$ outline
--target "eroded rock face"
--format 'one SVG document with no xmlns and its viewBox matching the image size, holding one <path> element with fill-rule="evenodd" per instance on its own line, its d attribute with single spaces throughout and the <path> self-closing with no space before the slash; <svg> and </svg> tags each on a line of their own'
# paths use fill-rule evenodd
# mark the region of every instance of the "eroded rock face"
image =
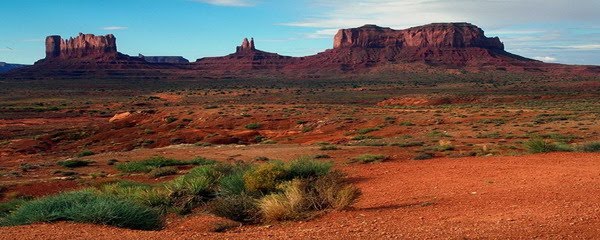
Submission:
<svg viewBox="0 0 600 240">
<path fill-rule="evenodd" d="M 403 30 L 396 30 L 389 28 L 385 28 L 374 25 L 367 25 L 357 28 L 339 30 L 334 39 L 334 48 L 347 48 L 352 47 L 373 48 L 464 48 L 475 47 L 489 49 L 504 50 L 504 45 L 497 37 L 493 38 L 486 37 L 483 30 L 476 26 L 468 23 L 435 23 Z"/>
<path fill-rule="evenodd" d="M 84 34 L 80 33 L 78 37 L 67 39 L 63 39 L 59 36 L 48 36 L 46 39 L 46 59 L 65 59 L 88 58 L 116 58 L 118 55 L 116 43 L 116 38 L 111 34 L 103 36 L 96 36 L 92 34 Z"/>
<path fill-rule="evenodd" d="M 238 46 L 236 49 L 236 53 L 250 52 L 256 50 L 253 37 L 249 42 L 247 38 L 244 38 L 244 39 L 241 46 Z"/>
</svg>

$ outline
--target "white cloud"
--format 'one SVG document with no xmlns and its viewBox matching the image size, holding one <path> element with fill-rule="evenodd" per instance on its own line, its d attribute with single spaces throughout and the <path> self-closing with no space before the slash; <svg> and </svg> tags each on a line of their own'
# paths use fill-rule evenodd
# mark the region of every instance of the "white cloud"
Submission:
<svg viewBox="0 0 600 240">
<path fill-rule="evenodd" d="M 545 62 L 557 62 L 558 59 L 554 57 L 546 56 L 543 57 L 539 56 L 537 57 L 533 57 L 533 59 Z"/>
<path fill-rule="evenodd" d="M 109 26 L 101 28 L 104 30 L 115 31 L 120 30 L 124 30 L 128 29 L 128 27 L 120 26 Z"/>
<path fill-rule="evenodd" d="M 594 0 L 579 0 L 576 5 L 570 0 L 457 0 L 453 1 L 441 0 L 347 0 L 343 1 L 319 0 L 310 0 L 310 4 L 317 8 L 324 9 L 321 16 L 317 17 L 311 16 L 296 22 L 284 23 L 290 26 L 324 28 L 334 28 L 357 27 L 369 23 L 398 28 L 403 28 L 435 22 L 457 22 L 466 21 L 489 28 L 496 28 L 509 25 L 531 22 L 566 21 L 585 21 L 589 22 L 600 21 L 600 14 L 597 14 L 597 9 L 600 9 L 600 1 Z"/>
<path fill-rule="evenodd" d="M 585 44 L 583 45 L 579 45 L 561 46 L 557 48 L 560 48 L 577 50 L 600 50 L 600 44 Z"/>
<path fill-rule="evenodd" d="M 200 2 L 201 2 L 213 5 L 222 6 L 241 7 L 246 7 L 253 6 L 256 4 L 252 1 L 248 0 L 195 0 L 193 1 Z"/>
<path fill-rule="evenodd" d="M 336 34 L 338 30 L 339 29 L 320 29 L 322 30 L 318 30 L 313 33 L 307 34 L 306 37 L 309 38 L 313 39 L 324 38 L 330 38 Z"/>
</svg>

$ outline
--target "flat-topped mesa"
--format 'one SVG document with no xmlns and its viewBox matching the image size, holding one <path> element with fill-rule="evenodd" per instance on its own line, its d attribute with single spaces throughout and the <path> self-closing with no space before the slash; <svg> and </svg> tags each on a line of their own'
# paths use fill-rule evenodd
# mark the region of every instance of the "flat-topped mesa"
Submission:
<svg viewBox="0 0 600 240">
<path fill-rule="evenodd" d="M 254 51 L 256 50 L 253 37 L 249 42 L 247 38 L 244 38 L 244 39 L 241 46 L 236 47 L 236 53 L 241 53 Z"/>
<path fill-rule="evenodd" d="M 504 45 L 498 37 L 490 38 L 486 37 L 482 29 L 469 23 L 434 23 L 426 25 L 415 27 L 403 30 L 396 30 L 389 28 L 385 28 L 374 25 L 367 25 L 357 28 L 339 30 L 334 39 L 334 48 L 362 47 L 363 48 L 384 48 L 388 47 L 399 48 L 468 48 L 473 47 L 497 50 L 504 50 Z"/>
<path fill-rule="evenodd" d="M 77 37 L 68 39 L 63 39 L 59 36 L 48 36 L 46 39 L 46 59 L 67 59 L 90 58 L 99 58 L 106 59 L 117 58 L 119 55 L 116 44 L 116 38 L 111 34 L 103 36 L 96 36 L 92 34 L 84 34 L 80 33 Z"/>
</svg>

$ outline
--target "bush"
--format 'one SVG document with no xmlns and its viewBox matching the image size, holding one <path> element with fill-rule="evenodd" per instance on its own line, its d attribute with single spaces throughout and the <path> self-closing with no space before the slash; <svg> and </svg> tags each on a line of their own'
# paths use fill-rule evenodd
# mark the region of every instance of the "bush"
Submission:
<svg viewBox="0 0 600 240">
<path fill-rule="evenodd" d="M 590 143 L 585 144 L 581 147 L 581 151 L 588 152 L 600 152 L 600 142 L 592 142 Z"/>
<path fill-rule="evenodd" d="M 256 199 L 249 195 L 244 193 L 243 194 L 220 196 L 213 201 L 209 204 L 209 211 L 218 216 L 227 218 L 235 221 L 242 222 L 257 222 L 259 219 L 259 210 L 256 204 Z"/>
<path fill-rule="evenodd" d="M 570 145 L 563 143 L 550 143 L 545 141 L 541 139 L 534 139 L 527 141 L 525 144 L 526 149 L 531 153 L 543 153 L 561 151 L 572 151 L 573 149 Z"/>
<path fill-rule="evenodd" d="M 303 218 L 307 212 L 308 204 L 305 187 L 306 183 L 300 180 L 293 180 L 282 185 L 281 187 L 282 193 L 274 193 L 264 197 L 259 201 L 258 206 L 264 221 L 269 222 L 284 220 L 291 220 Z"/>
<path fill-rule="evenodd" d="M 159 168 L 171 166 L 198 165 L 207 165 L 214 164 L 215 161 L 199 157 L 190 161 L 184 161 L 166 158 L 162 156 L 156 156 L 145 160 L 118 164 L 116 166 L 117 170 L 127 173 L 147 173 L 151 171 L 156 168 Z"/>
<path fill-rule="evenodd" d="M 426 143 L 418 141 L 413 141 L 415 142 L 407 142 L 397 143 L 393 143 L 392 146 L 403 147 L 411 147 L 422 146 Z"/>
<path fill-rule="evenodd" d="M 413 159 L 414 160 L 426 160 L 431 159 L 435 156 L 433 154 L 427 153 L 420 153 L 416 155 Z"/>
<path fill-rule="evenodd" d="M 245 127 L 246 129 L 253 130 L 259 129 L 263 126 L 259 123 L 250 123 L 252 124 L 247 124 Z"/>
<path fill-rule="evenodd" d="M 287 179 L 302 178 L 317 177 L 322 176 L 330 172 L 332 168 L 333 164 L 329 162 L 318 161 L 311 158 L 306 157 L 302 157 L 288 163 L 288 174 Z"/>
<path fill-rule="evenodd" d="M 78 154 L 77 153 L 77 157 L 82 157 L 91 156 L 95 154 L 95 153 L 89 150 L 85 150 L 83 151 Z"/>
<path fill-rule="evenodd" d="M 333 145 L 324 145 L 320 147 L 320 150 L 328 151 L 331 150 L 339 150 L 339 148 L 337 146 Z"/>
<path fill-rule="evenodd" d="M 284 164 L 282 162 L 275 161 L 255 166 L 244 174 L 243 178 L 245 183 L 246 189 L 251 192 L 260 192 L 267 193 L 272 191 L 276 189 L 278 182 L 282 180 L 286 175 Z"/>
<path fill-rule="evenodd" d="M 14 199 L 7 202 L 0 203 L 0 218 L 4 217 L 8 215 L 12 212 L 17 209 L 28 201 L 27 199 L 17 198 L 18 199 Z"/>
<path fill-rule="evenodd" d="M 93 161 L 77 159 L 73 159 L 71 160 L 59 161 L 57 164 L 63 167 L 70 168 L 75 168 L 87 166 L 94 162 Z"/>
<path fill-rule="evenodd" d="M 357 133 L 361 135 L 364 135 L 371 132 L 380 130 L 379 126 L 374 128 L 369 128 L 361 129 L 357 130 Z"/>
<path fill-rule="evenodd" d="M 2 220 L 1 225 L 6 226 L 22 225 L 43 222 L 68 221 L 108 225 L 124 228 L 144 230 L 152 230 L 161 228 L 162 224 L 162 220 L 161 215 L 152 209 L 132 202 L 113 197 L 98 194 L 88 190 L 86 191 L 70 192 L 43 198 L 26 203 Z"/>
<path fill-rule="evenodd" d="M 363 154 L 352 159 L 351 162 L 356 163 L 361 163 L 365 164 L 366 163 L 381 162 L 387 159 L 388 158 L 384 155 L 365 154 Z"/>
<path fill-rule="evenodd" d="M 149 175 L 154 178 L 158 178 L 164 176 L 174 175 L 177 174 L 178 170 L 178 168 L 174 167 L 160 167 L 162 168 L 158 168 L 152 169 L 149 173 Z"/>
</svg>

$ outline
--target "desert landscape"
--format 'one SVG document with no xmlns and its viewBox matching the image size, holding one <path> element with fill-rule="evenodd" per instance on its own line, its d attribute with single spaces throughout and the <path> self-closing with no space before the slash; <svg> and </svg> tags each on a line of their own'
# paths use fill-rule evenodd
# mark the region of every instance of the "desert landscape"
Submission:
<svg viewBox="0 0 600 240">
<path fill-rule="evenodd" d="M 333 39 L 333 48 L 308 56 L 287 56 L 260 50 L 260 40 L 246 37 L 228 56 L 202 57 L 192 62 L 180 56 L 129 56 L 118 51 L 117 38 L 113 35 L 82 34 L 67 39 L 56 35 L 45 38 L 45 57 L 31 66 L 2 64 L 6 72 L 0 74 L 0 239 L 456 239 L 594 239 L 600 235 L 600 111 L 600 66 L 548 63 L 509 53 L 500 38 L 487 36 L 482 29 L 467 22 L 427 24 L 400 30 L 372 25 L 338 30 Z"/>
</svg>

